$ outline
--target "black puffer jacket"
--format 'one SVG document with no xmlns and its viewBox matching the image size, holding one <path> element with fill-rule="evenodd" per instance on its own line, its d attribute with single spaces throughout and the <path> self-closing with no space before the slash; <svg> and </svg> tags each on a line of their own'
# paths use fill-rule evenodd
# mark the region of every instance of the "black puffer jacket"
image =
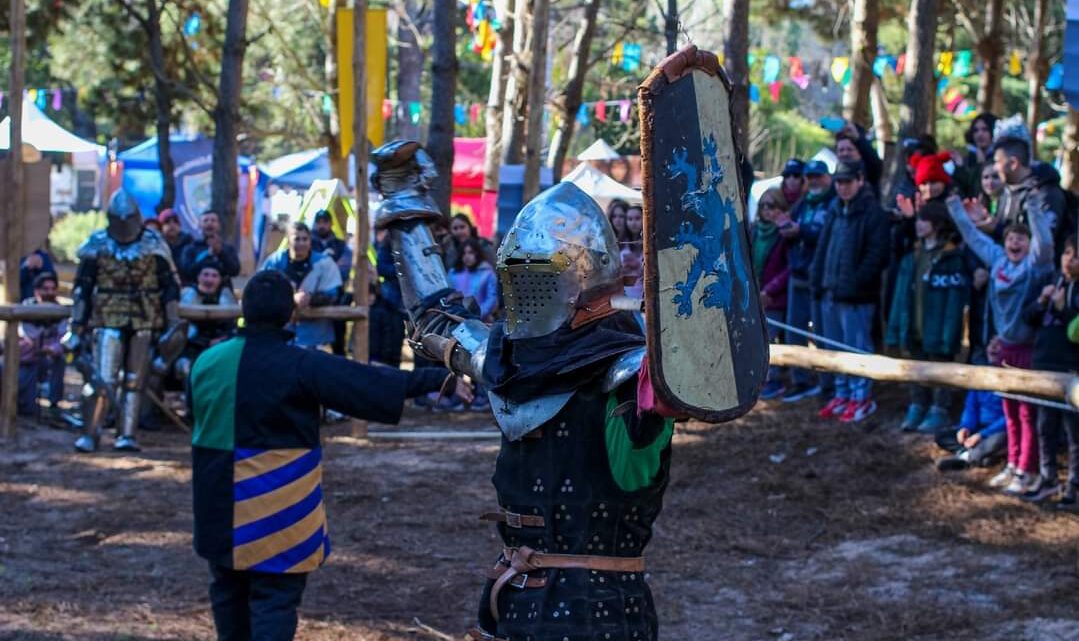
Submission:
<svg viewBox="0 0 1079 641">
<path fill-rule="evenodd" d="M 819 297 L 830 291 L 837 302 L 865 304 L 879 302 L 881 293 L 881 273 L 887 263 L 889 246 L 889 224 L 878 204 L 872 188 L 866 183 L 848 205 L 836 198 L 831 205 L 810 270 L 810 283 L 815 296 Z"/>
</svg>

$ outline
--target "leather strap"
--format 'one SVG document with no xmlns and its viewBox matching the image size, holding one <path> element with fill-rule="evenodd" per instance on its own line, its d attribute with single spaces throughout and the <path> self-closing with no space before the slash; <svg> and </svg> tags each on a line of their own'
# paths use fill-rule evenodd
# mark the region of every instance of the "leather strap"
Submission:
<svg viewBox="0 0 1079 641">
<path fill-rule="evenodd" d="M 499 575 L 491 589 L 489 604 L 490 611 L 495 620 L 499 620 L 497 598 L 502 589 L 518 576 L 524 576 L 523 585 L 527 588 L 528 574 L 537 570 L 556 569 L 580 569 L 615 572 L 643 572 L 645 567 L 644 557 L 620 557 L 589 555 L 550 554 L 538 552 L 526 546 L 518 548 L 505 548 L 501 558 L 508 561 L 508 567 Z M 500 563 L 505 566 L 505 562 Z"/>
<path fill-rule="evenodd" d="M 508 582 L 507 585 L 519 589 L 531 589 L 545 587 L 547 583 L 547 576 L 533 576 L 526 574 L 519 574 Z M 485 573 L 487 579 L 492 580 L 497 580 L 506 570 L 510 566 L 500 562 Z"/>
<path fill-rule="evenodd" d="M 588 304 L 576 310 L 575 314 L 571 321 L 570 325 L 571 329 L 576 329 L 586 324 L 604 317 L 609 316 L 619 311 L 611 305 L 611 295 L 607 295 Z"/>
<path fill-rule="evenodd" d="M 489 512 L 485 513 L 478 518 L 483 521 L 504 523 L 509 527 L 517 529 L 524 527 L 544 527 L 545 521 L 543 516 L 533 515 L 524 515 L 504 510 L 497 512 Z"/>
</svg>

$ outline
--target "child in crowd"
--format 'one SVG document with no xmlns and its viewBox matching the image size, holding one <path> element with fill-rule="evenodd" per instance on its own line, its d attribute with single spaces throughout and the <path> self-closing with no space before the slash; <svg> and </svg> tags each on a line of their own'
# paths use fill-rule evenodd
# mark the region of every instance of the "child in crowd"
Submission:
<svg viewBox="0 0 1079 641">
<path fill-rule="evenodd" d="M 1022 223 L 1009 225 L 1004 232 L 1004 246 L 997 245 L 991 236 L 978 229 L 979 217 L 985 211 L 973 200 L 962 201 L 953 195 L 947 201 L 949 212 L 967 245 L 984 263 L 990 266 L 989 301 L 996 336 L 987 349 L 991 360 L 999 359 L 1004 366 L 1030 369 L 1035 330 L 1023 320 L 1025 304 L 1037 297 L 1039 280 L 1050 270 L 1053 258 L 1053 243 L 1049 218 L 1037 203 L 1030 207 L 1033 230 Z M 1004 487 L 1009 494 L 1024 494 L 1039 485 L 1038 450 L 1035 423 L 1036 407 L 1030 404 L 1012 399 L 1003 399 L 1003 406 L 1006 417 L 1008 452 L 1008 465 L 989 482 L 992 487 Z"/>
<path fill-rule="evenodd" d="M 468 238 L 462 242 L 459 257 L 449 272 L 450 284 L 464 296 L 471 297 L 475 300 L 480 312 L 480 318 L 485 322 L 492 322 L 498 303 L 497 279 L 492 265 L 483 259 L 481 246 L 477 238 Z"/>
<path fill-rule="evenodd" d="M 946 206 L 936 200 L 922 205 L 915 222 L 917 241 L 912 252 L 904 257 L 899 266 L 885 341 L 887 345 L 900 348 L 914 359 L 946 362 L 953 361 L 961 348 L 964 312 L 970 286 L 970 278 L 957 233 L 948 216 Z M 900 427 L 904 431 L 916 431 L 933 434 L 951 425 L 949 414 L 951 394 L 947 388 L 932 388 L 916 384 L 911 386 L 911 398 L 907 413 Z"/>
<path fill-rule="evenodd" d="M 1076 235 L 1071 235 L 1064 243 L 1060 261 L 1060 271 L 1043 280 L 1044 286 L 1037 300 L 1029 305 L 1024 314 L 1028 323 L 1037 329 L 1033 350 L 1032 365 L 1034 369 L 1079 374 L 1079 346 L 1068 338 L 1068 325 L 1079 313 L 1079 289 L 1076 285 L 1075 273 L 1079 268 L 1079 259 L 1076 254 Z M 1042 501 L 1062 493 L 1058 478 L 1057 457 L 1062 427 L 1068 444 L 1068 479 L 1061 501 L 1062 506 L 1074 506 L 1079 490 L 1079 413 L 1048 407 L 1039 407 L 1037 419 L 1037 430 L 1040 447 L 1040 477 L 1021 498 L 1032 501 Z"/>
<path fill-rule="evenodd" d="M 944 431 L 938 432 L 936 440 L 938 446 L 953 453 L 953 455 L 937 461 L 937 468 L 941 471 L 963 470 L 971 466 L 987 467 L 993 463 L 1006 446 L 1006 432 L 1002 401 L 1001 397 L 990 391 L 971 390 L 967 392 L 963 413 L 956 432 L 952 433 Z"/>
<path fill-rule="evenodd" d="M 786 319 L 787 301 L 787 288 L 790 271 L 788 260 L 788 242 L 780 236 L 780 229 L 792 224 L 789 214 L 789 204 L 782 189 L 773 188 L 766 191 L 759 200 L 752 247 L 753 266 L 760 288 L 760 299 L 767 318 L 782 322 Z M 770 365 L 765 383 L 760 394 L 761 400 L 769 400 L 782 396 L 787 390 L 781 378 L 783 369 Z M 771 342 L 778 341 L 782 330 L 768 323 L 768 331 Z"/>
</svg>

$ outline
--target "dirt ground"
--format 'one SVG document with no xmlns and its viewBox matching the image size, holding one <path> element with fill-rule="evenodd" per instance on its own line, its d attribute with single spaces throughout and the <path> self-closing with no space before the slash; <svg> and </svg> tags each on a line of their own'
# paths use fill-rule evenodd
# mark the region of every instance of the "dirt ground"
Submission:
<svg viewBox="0 0 1079 641">
<path fill-rule="evenodd" d="M 988 470 L 943 477 L 930 465 L 937 452 L 923 437 L 895 433 L 903 396 L 894 389 L 875 420 L 859 428 L 817 422 L 812 401 L 790 406 L 763 402 L 745 418 L 722 426 L 684 424 L 675 438 L 671 483 L 647 561 L 664 639 L 727 640 L 1079 640 L 1079 519 L 1008 499 L 985 488 Z M 144 433 L 142 454 L 77 456 L 71 450 L 71 433 L 24 424 L 17 439 L 0 453 L 0 639 L 150 640 L 214 638 L 206 594 L 207 569 L 191 550 L 190 466 L 186 435 L 179 432 Z M 495 504 L 490 479 L 498 440 L 355 440 L 341 425 L 327 430 L 325 486 L 334 551 L 327 565 L 310 578 L 301 613 L 300 640 L 359 639 L 363 640 L 456 639 L 473 620 L 483 570 L 500 549 L 493 528 L 475 517 Z M 401 429 L 494 431 L 488 416 L 431 413 L 410 410 L 407 420 Z"/>
</svg>

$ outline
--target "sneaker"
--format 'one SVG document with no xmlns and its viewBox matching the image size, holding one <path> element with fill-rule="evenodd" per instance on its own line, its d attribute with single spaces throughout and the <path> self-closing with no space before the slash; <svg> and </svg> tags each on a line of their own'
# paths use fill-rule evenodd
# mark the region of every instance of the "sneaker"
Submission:
<svg viewBox="0 0 1079 641">
<path fill-rule="evenodd" d="M 1039 475 L 1036 477 L 1037 483 L 1033 488 L 1022 494 L 1020 498 L 1026 501 L 1033 502 L 1040 502 L 1056 496 L 1060 494 L 1061 488 L 1059 482 L 1044 478 Z"/>
<path fill-rule="evenodd" d="M 917 431 L 921 433 L 934 434 L 950 426 L 950 418 L 947 410 L 936 406 L 932 406 L 921 422 L 917 426 Z"/>
<path fill-rule="evenodd" d="M 924 406 L 916 404 L 910 404 L 904 419 L 900 425 L 900 430 L 904 432 L 912 432 L 916 430 L 925 417 L 926 411 Z"/>
<path fill-rule="evenodd" d="M 849 402 L 848 399 L 838 397 L 834 397 L 818 412 L 818 417 L 825 419 L 840 417 L 844 412 Z"/>
<path fill-rule="evenodd" d="M 788 389 L 782 398 L 782 402 L 787 403 L 795 402 L 807 398 L 821 395 L 821 388 L 818 386 L 813 386 L 803 383 L 799 383 Z"/>
<path fill-rule="evenodd" d="M 82 435 L 74 443 L 75 451 L 83 453 L 92 453 L 96 451 L 97 447 L 97 441 L 92 437 L 88 435 Z"/>
<path fill-rule="evenodd" d="M 877 410 L 877 404 L 870 398 L 865 400 L 848 403 L 843 414 L 839 417 L 839 421 L 843 423 L 854 423 L 859 422 L 867 418 Z"/>
<path fill-rule="evenodd" d="M 1009 495 L 1019 497 L 1025 494 L 1040 485 L 1041 479 L 1039 474 L 1029 474 L 1021 472 L 1017 472 L 1009 485 L 1004 488 L 1003 492 Z"/>
<path fill-rule="evenodd" d="M 940 459 L 936 462 L 936 466 L 939 472 L 958 471 L 966 470 L 969 466 L 969 463 L 960 456 L 957 455 Z"/>
<path fill-rule="evenodd" d="M 997 474 L 990 479 L 988 483 L 989 487 L 996 488 L 1002 488 L 1008 486 L 1016 475 L 1016 469 L 1012 464 L 1008 464 Z"/>
<path fill-rule="evenodd" d="M 764 384 L 761 390 L 759 397 L 762 400 L 771 400 L 779 397 L 785 394 L 786 388 L 782 382 L 778 381 L 769 381 Z"/>
<path fill-rule="evenodd" d="M 140 450 L 135 439 L 129 436 L 120 436 L 115 441 L 113 447 L 114 451 L 133 452 L 139 452 Z"/>
</svg>

